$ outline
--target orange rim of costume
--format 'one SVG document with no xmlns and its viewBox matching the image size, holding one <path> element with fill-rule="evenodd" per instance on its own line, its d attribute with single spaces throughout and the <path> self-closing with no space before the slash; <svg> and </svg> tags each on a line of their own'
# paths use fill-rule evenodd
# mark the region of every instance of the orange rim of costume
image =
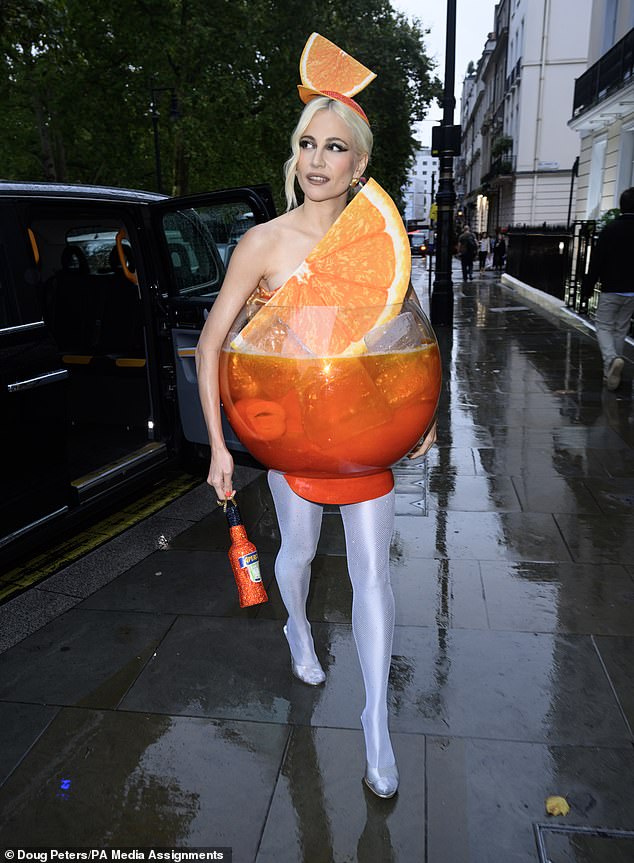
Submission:
<svg viewBox="0 0 634 863">
<path fill-rule="evenodd" d="M 394 486 L 394 478 L 391 470 L 386 469 L 373 474 L 362 476 L 353 476 L 330 478 L 315 478 L 286 474 L 284 476 L 290 487 L 297 495 L 312 502 L 323 504 L 336 504 L 341 505 L 357 503 L 381 497 L 390 492 Z"/>
</svg>

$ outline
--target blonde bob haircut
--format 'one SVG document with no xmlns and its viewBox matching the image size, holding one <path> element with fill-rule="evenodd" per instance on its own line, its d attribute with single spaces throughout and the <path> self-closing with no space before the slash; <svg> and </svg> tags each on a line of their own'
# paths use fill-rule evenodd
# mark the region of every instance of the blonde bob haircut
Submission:
<svg viewBox="0 0 634 863">
<path fill-rule="evenodd" d="M 373 135 L 368 125 L 353 109 L 338 101 L 323 96 L 312 99 L 305 107 L 301 114 L 297 125 L 291 136 L 291 155 L 284 165 L 285 185 L 285 194 L 287 201 L 287 211 L 292 209 L 298 205 L 295 188 L 295 178 L 300 150 L 300 141 L 310 123 L 317 112 L 321 110 L 327 110 L 332 111 L 342 119 L 350 129 L 352 137 L 352 146 L 358 157 L 366 155 L 370 158 L 373 145 Z"/>
</svg>

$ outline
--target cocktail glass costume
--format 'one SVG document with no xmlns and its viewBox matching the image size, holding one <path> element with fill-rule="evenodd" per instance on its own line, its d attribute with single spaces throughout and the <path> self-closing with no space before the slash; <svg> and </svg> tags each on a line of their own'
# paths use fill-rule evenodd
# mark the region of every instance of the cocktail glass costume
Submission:
<svg viewBox="0 0 634 863">
<path fill-rule="evenodd" d="M 433 419 L 440 387 L 440 361 L 434 333 L 419 307 L 407 300 L 411 263 L 407 235 L 392 201 L 372 179 L 346 208 L 301 266 L 264 304 L 249 302 L 229 333 L 220 360 L 220 391 L 228 419 L 245 446 L 266 466 L 281 533 L 281 545 L 274 571 L 289 618 L 284 630 L 290 648 L 293 673 L 305 682 L 317 686 L 326 680 L 315 651 L 306 609 L 312 561 L 316 552 L 324 503 L 339 503 L 344 526 L 349 574 L 353 586 L 352 629 L 364 680 L 366 701 L 361 717 L 366 749 L 366 782 L 377 795 L 390 798 L 397 790 L 398 774 L 388 729 L 387 691 L 394 627 L 394 599 L 390 581 L 389 554 L 395 507 L 394 484 L 390 466 L 410 451 Z M 387 227 L 393 262 L 372 281 L 372 272 L 355 273 L 355 250 L 373 243 L 371 261 L 385 259 Z M 323 95 L 347 105 L 367 122 L 364 112 L 347 95 L 334 92 L 325 79 L 299 89 L 304 102 Z"/>
</svg>

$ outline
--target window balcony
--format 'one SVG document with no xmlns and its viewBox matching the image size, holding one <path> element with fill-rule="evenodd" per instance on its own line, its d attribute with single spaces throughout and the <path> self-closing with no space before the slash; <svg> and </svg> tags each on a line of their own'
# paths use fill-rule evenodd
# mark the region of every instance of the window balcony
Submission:
<svg viewBox="0 0 634 863">
<path fill-rule="evenodd" d="M 482 178 L 482 183 L 490 183 L 495 180 L 501 180 L 505 178 L 511 178 L 516 169 L 516 155 L 508 152 L 496 158 L 492 159 L 489 171 Z"/>
<path fill-rule="evenodd" d="M 521 66 L 522 58 L 518 58 L 516 63 L 510 73 L 505 80 L 505 92 L 507 93 L 520 81 L 521 77 Z"/>
<path fill-rule="evenodd" d="M 575 82 L 573 105 L 573 118 L 577 117 L 600 102 L 608 96 L 622 88 L 631 81 L 634 71 L 634 27 L 580 77 Z"/>
</svg>

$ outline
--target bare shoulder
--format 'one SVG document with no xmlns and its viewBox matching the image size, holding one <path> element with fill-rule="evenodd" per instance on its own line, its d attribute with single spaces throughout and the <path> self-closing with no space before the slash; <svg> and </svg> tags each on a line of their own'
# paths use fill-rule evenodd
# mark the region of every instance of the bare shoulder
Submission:
<svg viewBox="0 0 634 863">
<path fill-rule="evenodd" d="M 241 241 L 241 243 L 248 239 L 248 245 L 252 248 L 258 246 L 270 246 L 270 244 L 284 239 L 289 231 L 293 230 L 295 219 L 294 212 L 292 211 L 280 215 L 266 222 L 258 224 L 251 228 L 245 234 Z"/>
</svg>

